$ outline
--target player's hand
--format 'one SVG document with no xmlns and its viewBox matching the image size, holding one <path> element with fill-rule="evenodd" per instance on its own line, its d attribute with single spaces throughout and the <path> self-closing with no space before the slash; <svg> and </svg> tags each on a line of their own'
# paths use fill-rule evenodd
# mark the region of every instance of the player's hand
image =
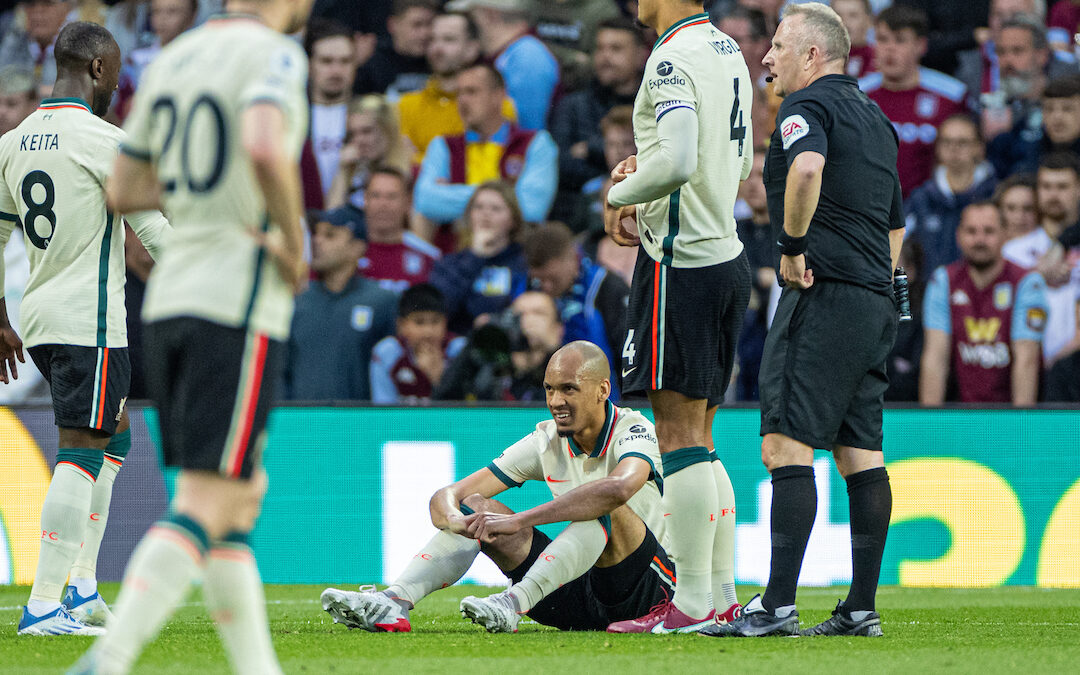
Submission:
<svg viewBox="0 0 1080 675">
<path fill-rule="evenodd" d="M 787 285 L 800 289 L 807 289 L 811 287 L 814 282 L 812 270 L 806 269 L 805 264 L 805 255 L 801 254 L 797 256 L 782 255 L 780 263 L 780 273 L 782 278 Z"/>
<path fill-rule="evenodd" d="M 448 529 L 453 533 L 463 536 L 470 537 L 469 530 L 469 526 L 475 518 L 476 514 L 470 514 L 469 516 L 461 515 L 452 515 L 447 518 Z"/>
<path fill-rule="evenodd" d="M 17 362 L 25 363 L 22 341 L 12 327 L 0 328 L 0 382 L 7 384 L 12 380 L 18 378 Z M 8 373 L 10 368 L 10 380 Z"/>
<path fill-rule="evenodd" d="M 498 535 L 507 535 L 516 533 L 522 529 L 516 514 L 478 513 L 469 528 L 469 536 L 485 543 L 491 543 Z"/>
<path fill-rule="evenodd" d="M 615 168 L 611 171 L 611 179 L 613 183 L 618 183 L 626 179 L 628 174 L 636 172 L 637 166 L 636 155 L 631 155 L 618 163 Z"/>
<path fill-rule="evenodd" d="M 641 243 L 636 231 L 636 206 L 612 207 L 604 201 L 604 221 L 605 231 L 617 245 L 629 247 L 636 247 Z"/>
<path fill-rule="evenodd" d="M 283 280 L 293 288 L 294 292 L 299 293 L 306 283 L 308 275 L 307 266 L 301 250 L 295 250 L 286 244 L 285 238 L 279 230 L 272 230 L 268 232 L 254 231 L 253 235 L 258 243 L 270 254 Z"/>
</svg>

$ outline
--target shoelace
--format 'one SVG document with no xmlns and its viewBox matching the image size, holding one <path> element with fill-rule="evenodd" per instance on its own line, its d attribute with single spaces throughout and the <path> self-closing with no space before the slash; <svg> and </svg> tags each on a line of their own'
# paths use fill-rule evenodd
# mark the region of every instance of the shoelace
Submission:
<svg viewBox="0 0 1080 675">
<path fill-rule="evenodd" d="M 651 617 L 655 617 L 666 614 L 671 606 L 670 600 L 665 599 L 653 607 L 652 607 L 643 619 L 647 619 Z"/>
</svg>

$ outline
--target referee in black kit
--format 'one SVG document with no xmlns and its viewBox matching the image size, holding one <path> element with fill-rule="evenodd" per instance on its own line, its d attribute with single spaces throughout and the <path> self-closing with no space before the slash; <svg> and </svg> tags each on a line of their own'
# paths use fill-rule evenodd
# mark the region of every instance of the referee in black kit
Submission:
<svg viewBox="0 0 1080 675">
<path fill-rule="evenodd" d="M 799 622 L 795 604 L 798 577 L 816 513 L 817 496 L 812 465 L 814 448 L 830 450 L 849 493 L 853 570 L 851 590 L 827 621 L 804 631 L 802 635 L 882 635 L 880 617 L 875 610 L 875 596 L 893 499 L 882 455 L 882 406 L 887 383 L 886 358 L 895 339 L 897 318 L 892 276 L 902 243 L 904 219 L 896 165 L 898 140 L 890 121 L 844 72 L 851 40 L 838 15 L 823 4 L 789 5 L 763 62 L 772 75 L 777 94 L 783 98 L 764 168 L 770 218 L 780 248 L 779 275 L 785 287 L 766 341 L 760 372 L 762 459 L 771 474 L 773 488 L 771 518 L 772 552 L 769 583 L 764 595 L 753 598 L 734 622 L 707 627 L 702 633 L 713 636 L 750 637 L 799 634 Z"/>
</svg>

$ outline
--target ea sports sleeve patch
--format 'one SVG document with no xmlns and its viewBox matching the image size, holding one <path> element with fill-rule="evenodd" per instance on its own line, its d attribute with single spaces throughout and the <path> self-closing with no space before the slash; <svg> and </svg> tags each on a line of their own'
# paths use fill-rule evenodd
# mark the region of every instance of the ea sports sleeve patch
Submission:
<svg viewBox="0 0 1080 675">
<path fill-rule="evenodd" d="M 802 115 L 794 114 L 784 119 L 780 125 L 781 132 L 782 146 L 784 150 L 788 150 L 794 142 L 808 135 L 810 130 L 810 125 Z"/>
<path fill-rule="evenodd" d="M 779 112 L 777 125 L 783 150 L 789 167 L 796 156 L 802 152 L 809 151 L 817 152 L 827 158 L 828 140 L 823 117 L 825 112 L 812 102 L 802 100 L 783 104 Z"/>
</svg>

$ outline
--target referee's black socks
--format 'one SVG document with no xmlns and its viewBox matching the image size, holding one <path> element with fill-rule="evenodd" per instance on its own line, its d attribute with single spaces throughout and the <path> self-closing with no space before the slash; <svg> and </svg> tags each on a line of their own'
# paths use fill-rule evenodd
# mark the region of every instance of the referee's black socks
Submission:
<svg viewBox="0 0 1080 675">
<path fill-rule="evenodd" d="M 764 608 L 772 614 L 779 608 L 794 606 L 798 579 L 807 543 L 815 520 L 817 505 L 817 495 L 813 466 L 790 465 L 777 468 L 772 471 L 771 534 L 772 547 L 769 582 L 761 601 Z"/>
<path fill-rule="evenodd" d="M 843 605 L 844 612 L 849 614 L 854 611 L 874 611 L 881 564 L 892 509 L 892 493 L 886 468 L 882 467 L 866 470 L 846 477 L 849 498 L 853 576 L 848 596 Z"/>
</svg>

